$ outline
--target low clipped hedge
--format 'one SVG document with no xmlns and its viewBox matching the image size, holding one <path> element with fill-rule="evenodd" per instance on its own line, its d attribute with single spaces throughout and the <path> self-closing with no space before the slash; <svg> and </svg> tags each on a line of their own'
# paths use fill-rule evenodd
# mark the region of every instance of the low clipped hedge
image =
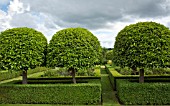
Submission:
<svg viewBox="0 0 170 106">
<path fill-rule="evenodd" d="M 170 83 L 145 83 L 141 84 L 136 82 L 131 82 L 127 80 L 118 79 L 116 84 L 118 97 L 119 97 L 120 102 L 127 105 L 170 105 Z"/>
<path fill-rule="evenodd" d="M 22 72 L 20 71 L 9 71 L 5 72 L 0 72 L 0 81 L 1 81 L 13 78 L 20 76 Z"/>
<path fill-rule="evenodd" d="M 0 104 L 86 104 L 100 104 L 101 102 L 101 84 L 83 83 L 81 84 L 29 84 L 25 85 L 13 84 L 6 84 L 0 85 Z"/>
<path fill-rule="evenodd" d="M 0 72 L 0 81 L 1 81 L 14 78 L 18 77 L 22 75 L 22 71 L 8 71 L 4 72 Z M 46 71 L 49 69 L 45 67 L 37 67 L 34 69 L 30 69 L 27 74 L 27 75 L 39 72 Z"/>
<path fill-rule="evenodd" d="M 106 67 L 106 70 L 109 75 L 110 80 L 112 85 L 115 91 L 117 89 L 116 84 L 116 80 L 119 79 L 127 79 L 138 80 L 139 79 L 139 75 L 123 75 L 118 72 L 112 67 L 108 65 L 104 66 Z M 170 82 L 170 75 L 145 75 L 145 82 Z"/>
</svg>

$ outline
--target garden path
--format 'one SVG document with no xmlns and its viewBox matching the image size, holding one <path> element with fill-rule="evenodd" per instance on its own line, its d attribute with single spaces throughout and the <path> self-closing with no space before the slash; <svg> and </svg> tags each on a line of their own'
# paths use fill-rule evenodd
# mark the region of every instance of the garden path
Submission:
<svg viewBox="0 0 170 106">
<path fill-rule="evenodd" d="M 114 91 L 110 82 L 109 76 L 106 71 L 105 68 L 106 67 L 101 67 L 101 78 L 102 90 L 102 94 L 103 106 L 120 106 L 120 105 L 117 98 L 116 97 L 116 92 Z"/>
</svg>

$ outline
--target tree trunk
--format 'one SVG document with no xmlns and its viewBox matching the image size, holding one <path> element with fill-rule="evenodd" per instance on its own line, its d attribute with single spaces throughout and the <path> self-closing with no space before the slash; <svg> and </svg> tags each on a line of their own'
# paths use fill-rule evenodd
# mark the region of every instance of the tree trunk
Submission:
<svg viewBox="0 0 170 106">
<path fill-rule="evenodd" d="M 75 70 L 73 68 L 72 73 L 73 83 L 76 84 L 75 74 Z"/>
<path fill-rule="evenodd" d="M 27 84 L 27 70 L 23 70 L 22 80 L 22 84 Z"/>
<path fill-rule="evenodd" d="M 76 70 L 73 68 L 69 68 L 68 70 L 70 74 L 72 77 L 73 83 L 76 84 L 76 80 L 75 76 Z"/>
<path fill-rule="evenodd" d="M 140 69 L 140 72 L 139 83 L 144 83 L 144 69 Z"/>
</svg>

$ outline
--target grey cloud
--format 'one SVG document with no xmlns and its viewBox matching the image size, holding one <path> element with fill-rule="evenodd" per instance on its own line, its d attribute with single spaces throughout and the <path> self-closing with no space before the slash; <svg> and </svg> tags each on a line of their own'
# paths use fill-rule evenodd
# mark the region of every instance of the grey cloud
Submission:
<svg viewBox="0 0 170 106">
<path fill-rule="evenodd" d="M 109 27 L 107 24 L 108 22 L 123 21 L 125 16 L 127 15 L 138 16 L 142 18 L 145 17 L 145 18 L 154 17 L 164 16 L 169 14 L 170 10 L 168 9 L 164 9 L 161 5 L 166 3 L 166 1 L 164 0 L 99 0 L 61 0 L 43 0 L 45 1 L 39 0 L 35 0 L 30 2 L 29 0 L 24 0 L 21 2 L 28 4 L 30 4 L 31 10 L 31 11 L 38 12 L 42 12 L 46 14 L 51 15 L 54 19 L 54 23 L 61 26 L 62 27 L 72 26 L 77 25 L 86 27 L 92 29 L 96 29 L 100 28 Z"/>
<path fill-rule="evenodd" d="M 153 17 L 153 18 L 162 16 L 166 16 L 170 14 L 170 10 L 168 8 L 166 9 L 162 7 L 162 5 L 166 5 L 166 1 L 164 0 L 129 0 L 134 3 L 131 3 L 125 7 L 123 9 L 123 13 L 125 14 L 129 14 L 138 16 L 142 18 L 148 18 Z M 135 4 L 130 6 L 129 6 L 130 4 Z"/>
<path fill-rule="evenodd" d="M 73 1 L 64 0 L 59 2 L 58 0 L 53 0 L 45 1 L 49 3 L 47 3 L 37 2 L 40 0 L 34 0 L 37 1 L 31 4 L 30 3 L 31 9 L 31 11 L 42 12 L 49 14 L 53 17 L 54 17 L 54 20 L 57 25 L 61 25 L 61 27 L 62 27 L 66 26 L 60 22 L 68 23 L 66 25 L 69 26 L 76 25 L 88 27 L 88 28 L 93 29 L 105 27 L 107 26 L 106 23 L 111 21 L 119 19 L 121 16 L 120 10 L 119 8 L 115 8 L 114 5 L 114 3 L 108 3 L 110 2 L 106 0 L 106 1 L 99 2 L 98 0 L 87 1 L 81 0 L 71 0 Z M 57 19 L 59 20 L 56 20 Z"/>
</svg>

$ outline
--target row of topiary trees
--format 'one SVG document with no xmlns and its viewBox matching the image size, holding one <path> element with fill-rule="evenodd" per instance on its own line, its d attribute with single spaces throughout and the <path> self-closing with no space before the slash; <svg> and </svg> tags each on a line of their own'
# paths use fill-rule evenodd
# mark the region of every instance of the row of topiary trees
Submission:
<svg viewBox="0 0 170 106">
<path fill-rule="evenodd" d="M 144 82 L 144 69 L 147 68 L 165 68 L 170 67 L 170 32 L 169 28 L 168 28 L 163 25 L 153 22 L 139 22 L 139 23 L 128 25 L 130 26 L 127 26 L 119 32 L 116 38 L 116 40 L 113 51 L 113 61 L 117 66 L 124 67 L 126 66 L 131 68 L 133 71 L 135 73 L 138 67 L 140 70 L 140 75 L 139 82 Z"/>
<path fill-rule="evenodd" d="M 83 28 L 70 28 L 62 30 L 56 33 L 52 38 L 48 46 L 47 41 L 43 34 L 33 29 L 29 28 L 13 28 L 0 33 L 0 69 L 13 70 L 17 70 L 24 69 L 23 74 L 23 79 L 26 79 L 26 72 L 27 68 L 34 68 L 37 66 L 46 65 L 46 63 L 48 67 L 53 67 L 58 66 L 67 67 L 73 77 L 74 84 L 76 83 L 75 78 L 75 72 L 80 68 L 89 68 L 93 66 L 100 61 L 101 54 L 102 50 L 100 44 L 98 40 L 92 33 L 87 30 Z M 122 30 L 118 33 L 114 47 L 113 52 L 113 61 L 117 66 L 124 67 L 126 66 L 131 68 L 135 71 L 140 67 L 140 75 L 139 82 L 144 82 L 144 69 L 147 68 L 170 67 L 170 30 L 166 27 L 160 24 L 153 22 L 141 22 L 127 26 Z M 23 80 L 23 83 L 27 83 L 26 80 Z"/>
<path fill-rule="evenodd" d="M 101 55 L 102 49 L 98 40 L 93 34 L 86 29 L 82 28 L 68 28 L 57 32 L 51 39 L 49 44 L 48 45 L 47 40 L 43 34 L 31 28 L 21 27 L 23 28 L 14 28 L 6 30 L 0 33 L 0 69 L 5 70 L 14 70 L 16 71 L 23 70 L 23 79 L 22 83 L 27 85 L 27 72 L 28 68 L 35 68 L 36 66 L 61 67 L 67 67 L 68 71 L 70 71 L 71 74 L 73 78 L 73 82 L 76 83 L 75 76 L 75 72 L 80 69 L 85 69 L 93 67 L 94 65 L 99 63 L 101 59 Z"/>
</svg>

